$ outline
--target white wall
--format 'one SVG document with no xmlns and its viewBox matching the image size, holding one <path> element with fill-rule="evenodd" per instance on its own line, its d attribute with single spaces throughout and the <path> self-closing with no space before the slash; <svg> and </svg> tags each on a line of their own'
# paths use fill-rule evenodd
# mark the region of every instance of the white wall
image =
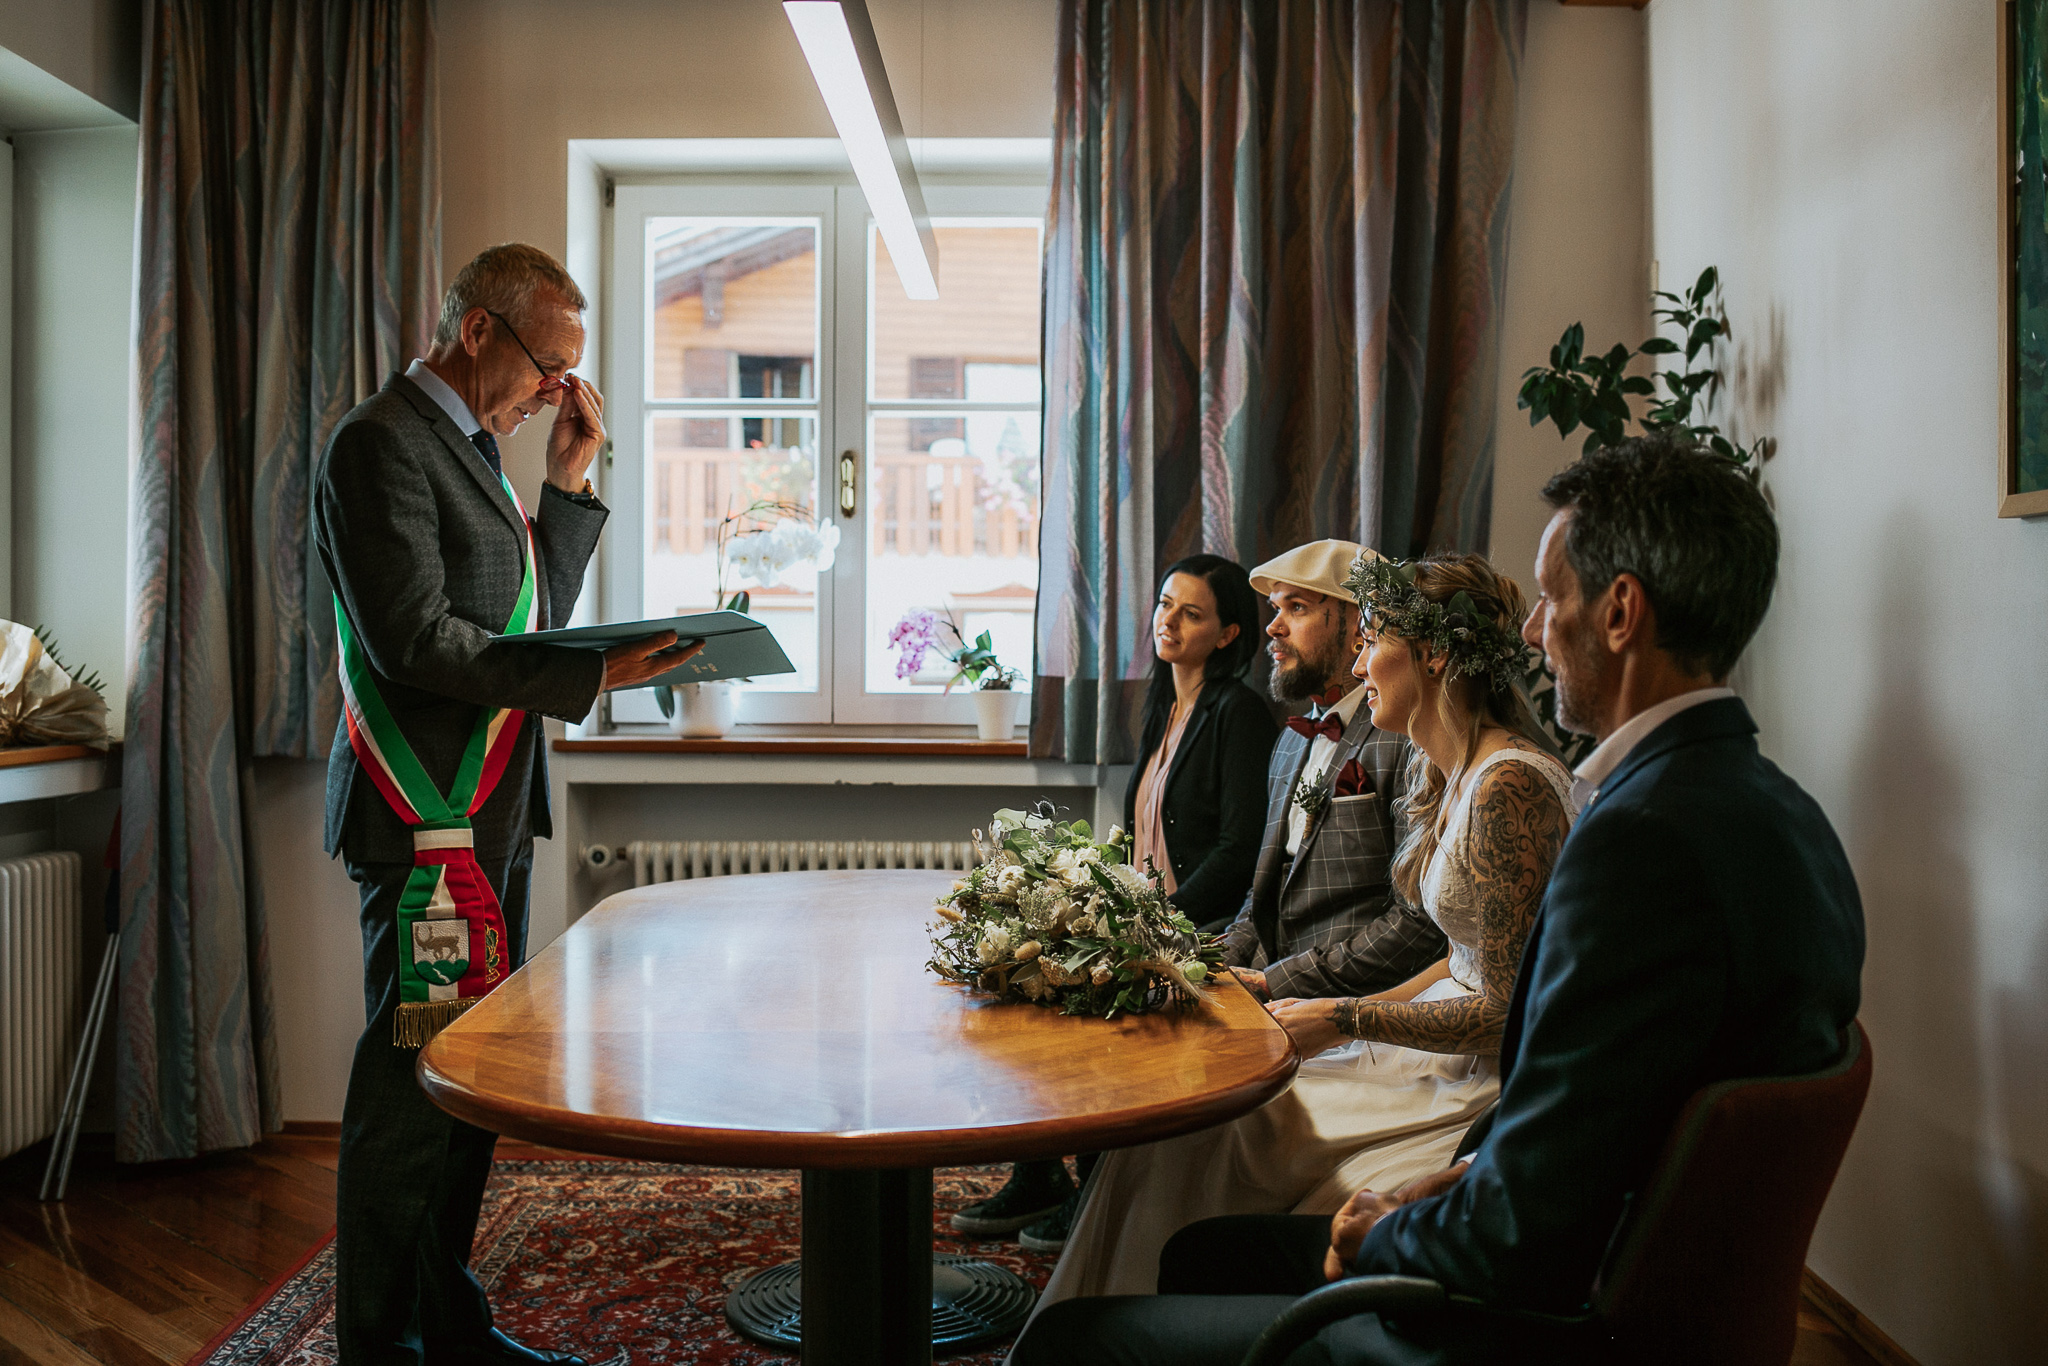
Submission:
<svg viewBox="0 0 2048 1366">
<path fill-rule="evenodd" d="M 1643 14 L 1627 9 L 1565 8 L 1550 0 L 1533 0 L 1529 7 L 1510 209 L 1510 240 L 1501 329 L 1500 402 L 1489 558 L 1532 592 L 1535 551 L 1548 514 L 1537 493 L 1548 478 L 1578 455 L 1585 430 L 1561 439 L 1551 424 L 1534 429 L 1515 404 L 1524 370 L 1547 362 L 1550 349 L 1571 323 L 1584 322 L 1589 346 L 1636 345 L 1649 335 L 1645 27 Z"/>
<path fill-rule="evenodd" d="M 50 626 L 68 663 L 97 671 L 104 681 L 111 727 L 119 735 L 125 718 L 126 602 L 126 513 L 129 482 L 128 431 L 137 133 L 133 126 L 14 135 L 12 610 L 16 621 Z"/>
<path fill-rule="evenodd" d="M 1739 420 L 1782 441 L 1769 478 L 1786 541 L 1777 600 L 1741 677 L 1770 754 L 1821 801 L 1842 835 L 1860 879 L 1871 936 L 1862 1015 L 1876 1044 L 1874 1092 L 1811 1251 L 1812 1267 L 1925 1365 L 2040 1361 L 2048 1328 L 2048 732 L 2048 523 L 1994 517 L 2000 410 L 1997 0 L 1658 0 L 1649 12 L 1655 249 L 1667 282 L 1718 263 L 1736 328 Z"/>
</svg>

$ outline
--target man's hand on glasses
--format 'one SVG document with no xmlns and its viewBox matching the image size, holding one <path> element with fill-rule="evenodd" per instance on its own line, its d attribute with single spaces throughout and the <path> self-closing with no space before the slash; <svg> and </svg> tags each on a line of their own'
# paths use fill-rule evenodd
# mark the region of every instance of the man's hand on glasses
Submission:
<svg viewBox="0 0 2048 1366">
<path fill-rule="evenodd" d="M 607 436 L 602 422 L 603 398 L 594 385 L 573 374 L 563 377 L 559 387 L 550 386 L 545 395 L 558 405 L 547 446 L 547 482 L 568 493 L 581 493 L 587 476 L 587 471 Z"/>
</svg>

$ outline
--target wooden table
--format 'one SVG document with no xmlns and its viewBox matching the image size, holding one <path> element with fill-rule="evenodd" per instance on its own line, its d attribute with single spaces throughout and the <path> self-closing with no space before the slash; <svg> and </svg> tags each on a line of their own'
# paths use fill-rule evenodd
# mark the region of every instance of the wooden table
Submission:
<svg viewBox="0 0 2048 1366">
<path fill-rule="evenodd" d="M 662 884 L 612 896 L 423 1049 L 419 1075 L 430 1098 L 456 1116 L 505 1135 L 570 1149 L 663 1161 L 803 1170 L 803 1360 L 820 1364 L 930 1361 L 932 1167 L 1046 1157 L 1132 1145 L 1208 1127 L 1252 1110 L 1288 1087 L 1298 1063 L 1284 1030 L 1234 981 L 1205 992 L 1200 1010 L 1101 1021 L 1019 1004 L 1001 1005 L 938 979 L 926 969 L 931 904 L 955 874 L 910 870 L 766 874 Z"/>
</svg>

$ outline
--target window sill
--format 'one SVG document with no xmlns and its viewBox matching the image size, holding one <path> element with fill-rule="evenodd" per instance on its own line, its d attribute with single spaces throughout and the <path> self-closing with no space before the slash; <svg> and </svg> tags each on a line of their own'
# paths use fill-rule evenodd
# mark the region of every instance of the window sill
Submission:
<svg viewBox="0 0 2048 1366">
<path fill-rule="evenodd" d="M 79 795 L 119 786 L 121 773 L 119 743 L 104 751 L 80 745 L 33 746 L 0 751 L 0 804 Z"/>
<path fill-rule="evenodd" d="M 555 752 L 590 754 L 832 756 L 881 758 L 922 757 L 1014 759 L 1027 757 L 1027 742 L 1020 740 L 990 742 L 933 738 L 782 736 L 691 738 L 666 736 L 613 736 L 589 738 L 562 738 L 552 741 Z"/>
</svg>

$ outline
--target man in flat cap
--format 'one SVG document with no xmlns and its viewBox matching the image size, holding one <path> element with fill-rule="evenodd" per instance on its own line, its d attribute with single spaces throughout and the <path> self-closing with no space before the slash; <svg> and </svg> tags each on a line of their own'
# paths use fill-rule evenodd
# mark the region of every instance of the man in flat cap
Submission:
<svg viewBox="0 0 2048 1366">
<path fill-rule="evenodd" d="M 1374 994 L 1403 982 L 1447 953 L 1446 940 L 1430 919 L 1393 892 L 1389 869 L 1398 842 L 1392 804 L 1402 794 L 1412 749 L 1408 738 L 1378 731 L 1351 669 L 1363 645 L 1358 607 L 1343 584 L 1356 557 L 1375 554 L 1349 541 L 1321 540 L 1295 548 L 1253 569 L 1250 584 L 1269 599 L 1275 614 L 1268 628 L 1272 694 L 1284 703 L 1309 703 L 1307 714 L 1291 717 L 1273 749 L 1268 772 L 1268 818 L 1252 886 L 1242 909 L 1226 934 L 1226 962 L 1261 1000 Z"/>
</svg>

